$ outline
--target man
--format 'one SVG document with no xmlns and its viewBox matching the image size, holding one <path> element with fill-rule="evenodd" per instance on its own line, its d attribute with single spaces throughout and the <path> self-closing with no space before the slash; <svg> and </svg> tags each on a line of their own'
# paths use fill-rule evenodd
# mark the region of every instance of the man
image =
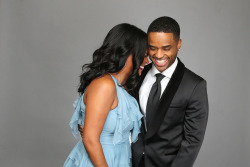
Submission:
<svg viewBox="0 0 250 167">
<path fill-rule="evenodd" d="M 132 145 L 133 167 L 192 167 L 199 151 L 204 137 L 208 115 L 208 103 L 206 85 L 206 81 L 185 67 L 183 63 L 176 57 L 181 46 L 180 31 L 178 23 L 173 19 L 169 17 L 160 17 L 153 21 L 148 28 L 148 54 L 152 63 L 146 66 L 143 71 L 141 77 L 141 81 L 138 86 L 137 93 L 137 99 L 144 117 L 141 129 L 142 131 L 137 142 Z"/>
<path fill-rule="evenodd" d="M 184 65 L 177 57 L 178 52 L 181 46 L 180 31 L 178 23 L 173 19 L 169 17 L 160 17 L 153 21 L 148 28 L 148 54 L 152 63 L 147 65 L 142 72 L 141 76 L 141 80 L 137 88 L 137 99 L 144 117 L 142 121 L 141 132 L 136 143 L 132 144 L 132 159 L 133 167 L 192 167 L 200 149 L 204 137 L 208 115 L 208 104 L 206 84 L 205 80 L 188 69 Z M 82 134 L 81 125 L 79 129 Z"/>
</svg>

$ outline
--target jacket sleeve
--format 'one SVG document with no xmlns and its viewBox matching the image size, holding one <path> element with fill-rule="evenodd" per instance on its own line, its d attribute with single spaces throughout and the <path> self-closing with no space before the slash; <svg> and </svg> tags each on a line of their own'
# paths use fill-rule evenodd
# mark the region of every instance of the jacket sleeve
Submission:
<svg viewBox="0 0 250 167">
<path fill-rule="evenodd" d="M 202 144 L 206 128 L 208 116 L 208 100 L 207 93 L 206 82 L 207 81 L 203 80 L 198 83 L 194 89 L 190 98 L 188 104 L 185 114 L 184 127 L 184 139 L 182 142 L 179 150 L 176 157 L 171 165 L 171 167 L 192 167 Z"/>
</svg>

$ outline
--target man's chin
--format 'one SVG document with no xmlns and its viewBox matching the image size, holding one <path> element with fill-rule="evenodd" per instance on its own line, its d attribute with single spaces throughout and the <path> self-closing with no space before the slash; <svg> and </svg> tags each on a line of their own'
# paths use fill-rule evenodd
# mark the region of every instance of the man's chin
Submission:
<svg viewBox="0 0 250 167">
<path fill-rule="evenodd" d="M 162 65 L 158 65 L 154 64 L 157 70 L 161 72 L 165 71 L 169 66 L 169 64 L 164 65 L 160 66 Z"/>
</svg>

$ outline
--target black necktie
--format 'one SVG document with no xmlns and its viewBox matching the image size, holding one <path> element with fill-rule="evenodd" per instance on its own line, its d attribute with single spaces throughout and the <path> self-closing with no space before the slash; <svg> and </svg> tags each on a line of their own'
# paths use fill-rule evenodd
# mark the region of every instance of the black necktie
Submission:
<svg viewBox="0 0 250 167">
<path fill-rule="evenodd" d="M 150 118 L 152 115 L 152 113 L 156 111 L 158 106 L 161 93 L 161 84 L 160 82 L 165 76 L 160 73 L 159 73 L 157 74 L 156 75 L 156 82 L 153 84 L 151 89 L 150 92 L 147 103 L 146 110 L 146 124 L 148 128 Z"/>
</svg>

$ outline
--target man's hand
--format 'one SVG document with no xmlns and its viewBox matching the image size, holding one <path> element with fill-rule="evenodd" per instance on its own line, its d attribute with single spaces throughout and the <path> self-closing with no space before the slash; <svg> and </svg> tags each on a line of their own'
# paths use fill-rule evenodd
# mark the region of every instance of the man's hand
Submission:
<svg viewBox="0 0 250 167">
<path fill-rule="evenodd" d="M 79 124 L 78 125 L 78 129 L 81 136 L 82 138 L 83 136 L 83 126 Z"/>
</svg>

